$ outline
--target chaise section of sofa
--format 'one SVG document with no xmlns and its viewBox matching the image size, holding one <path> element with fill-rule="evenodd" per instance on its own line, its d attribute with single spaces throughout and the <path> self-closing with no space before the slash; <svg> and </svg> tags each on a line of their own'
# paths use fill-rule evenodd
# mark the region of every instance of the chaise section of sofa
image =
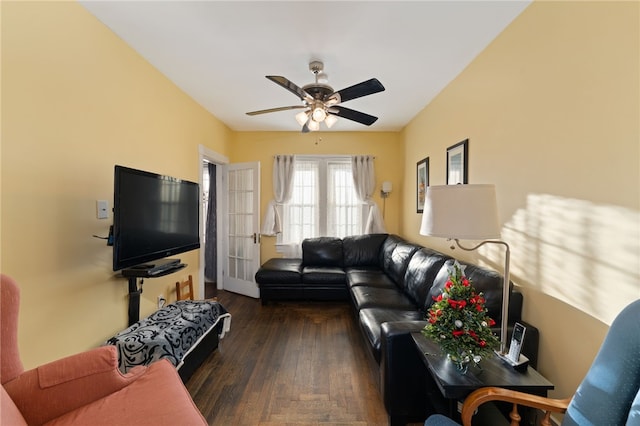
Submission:
<svg viewBox="0 0 640 426">
<path fill-rule="evenodd" d="M 303 241 L 303 259 L 283 258 L 274 258 L 267 261 L 260 267 L 255 276 L 256 281 L 259 285 L 262 304 L 278 300 L 348 300 L 348 294 L 346 286 L 346 276 L 343 264 L 343 243 L 341 239 L 328 237 L 321 237 Z"/>
</svg>

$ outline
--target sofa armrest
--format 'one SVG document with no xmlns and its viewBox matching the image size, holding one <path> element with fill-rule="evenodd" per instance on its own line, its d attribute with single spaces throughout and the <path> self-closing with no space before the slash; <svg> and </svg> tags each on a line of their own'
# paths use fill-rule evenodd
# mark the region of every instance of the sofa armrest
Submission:
<svg viewBox="0 0 640 426">
<path fill-rule="evenodd" d="M 16 378 L 4 384 L 5 389 L 29 424 L 42 424 L 63 414 L 106 396 L 123 388 L 138 378 L 146 372 L 146 367 L 138 367 L 123 375 L 118 368 L 117 352 L 115 346 L 105 346 L 64 358 L 25 372 Z"/>
<path fill-rule="evenodd" d="M 523 305 L 523 294 L 517 290 L 513 290 L 510 295 L 509 301 L 508 322 L 510 324 L 516 322 L 521 322 L 521 318 Z"/>
<path fill-rule="evenodd" d="M 428 402 L 435 402 L 441 397 L 433 380 L 425 367 L 410 333 L 419 331 L 428 323 L 424 321 L 395 321 L 383 323 L 381 327 L 380 391 L 389 417 L 390 424 L 403 424 L 408 422 L 423 421 L 427 416 L 436 410 Z"/>
</svg>

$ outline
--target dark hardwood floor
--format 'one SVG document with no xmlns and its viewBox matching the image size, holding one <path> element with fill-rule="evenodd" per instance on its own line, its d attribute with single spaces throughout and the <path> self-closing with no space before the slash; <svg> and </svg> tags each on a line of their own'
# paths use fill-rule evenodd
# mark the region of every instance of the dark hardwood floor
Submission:
<svg viewBox="0 0 640 426">
<path fill-rule="evenodd" d="M 219 349 L 210 355 L 187 383 L 187 387 L 198 407 L 211 425 L 257 425 L 261 426 L 304 425 L 387 425 L 387 416 L 379 392 L 372 357 L 368 354 L 349 304 L 336 302 L 284 302 L 261 306 L 260 301 L 220 290 L 216 296 L 232 315 L 231 330 L 221 341 Z"/>
</svg>

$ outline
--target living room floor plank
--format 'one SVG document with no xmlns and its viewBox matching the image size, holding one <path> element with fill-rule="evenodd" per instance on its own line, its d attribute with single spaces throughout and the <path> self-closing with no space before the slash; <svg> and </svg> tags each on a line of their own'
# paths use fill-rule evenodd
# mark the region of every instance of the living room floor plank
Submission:
<svg viewBox="0 0 640 426">
<path fill-rule="evenodd" d="M 219 349 L 209 356 L 186 384 L 196 404 L 211 425 L 249 425 L 253 426 L 312 425 L 387 425 L 387 415 L 378 391 L 371 360 L 348 303 L 330 302 L 283 302 L 262 306 L 258 300 L 223 291 L 217 291 L 218 300 L 232 315 L 231 331 L 221 340 Z"/>
</svg>

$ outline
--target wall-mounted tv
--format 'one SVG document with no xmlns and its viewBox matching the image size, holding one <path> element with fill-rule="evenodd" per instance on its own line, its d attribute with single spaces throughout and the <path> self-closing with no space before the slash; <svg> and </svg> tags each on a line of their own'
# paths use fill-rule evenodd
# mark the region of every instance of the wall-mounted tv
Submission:
<svg viewBox="0 0 640 426">
<path fill-rule="evenodd" d="M 116 165 L 114 176 L 113 256 L 113 270 L 116 271 L 200 248 L 199 233 L 200 191 L 197 183 L 187 181 L 163 175 Z"/>
</svg>

